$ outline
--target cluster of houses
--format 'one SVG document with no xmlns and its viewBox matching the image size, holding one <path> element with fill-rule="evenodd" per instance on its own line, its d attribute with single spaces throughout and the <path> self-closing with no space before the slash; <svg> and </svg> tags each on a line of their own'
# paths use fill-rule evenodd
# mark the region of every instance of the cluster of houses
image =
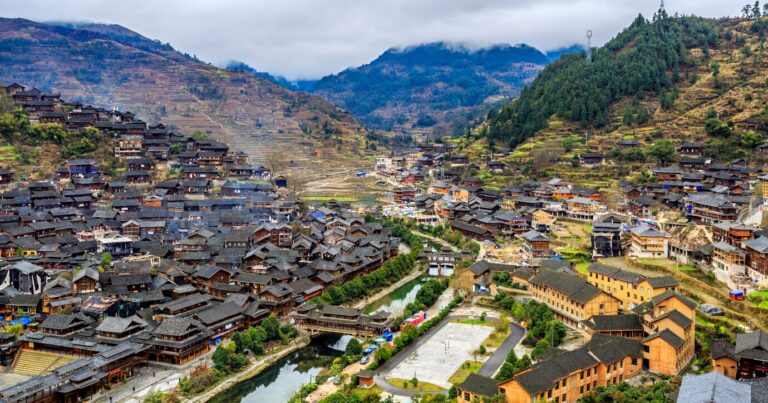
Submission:
<svg viewBox="0 0 768 403">
<path fill-rule="evenodd" d="M 199 139 L 175 133 L 161 123 L 149 125 L 129 111 L 108 110 L 78 103 L 63 102 L 59 94 L 46 93 L 35 88 L 29 89 L 15 83 L 1 88 L 28 116 L 31 123 L 48 123 L 59 124 L 69 132 L 78 132 L 88 128 L 95 128 L 111 136 L 115 156 L 128 161 L 128 169 L 118 178 L 111 178 L 115 186 L 150 184 L 154 180 L 156 164 L 171 162 L 169 166 L 183 170 L 183 178 L 173 187 L 181 193 L 206 195 L 211 190 L 211 181 L 223 178 L 236 179 L 271 179 L 270 171 L 262 166 L 253 166 L 248 163 L 248 156 L 241 152 L 230 152 L 228 145 L 216 141 Z M 111 187 L 107 180 L 102 178 L 94 160 L 76 160 L 55 170 L 58 177 L 71 178 L 75 185 L 93 189 Z M 12 172 L 3 170 L 0 174 L 0 184 L 13 181 Z"/>
<path fill-rule="evenodd" d="M 401 240 L 380 224 L 368 222 L 345 206 L 330 202 L 328 207 L 306 210 L 298 199 L 285 196 L 279 189 L 286 181 L 235 181 L 231 179 L 267 178 L 244 168 L 248 159 L 218 142 L 185 138 L 182 152 L 158 156 L 149 150 L 170 145 L 147 140 L 181 138 L 160 125 L 148 126 L 127 112 L 110 111 L 62 103 L 58 96 L 13 85 L 5 89 L 31 116 L 77 130 L 90 126 L 116 133 L 116 154 L 128 163 L 128 170 L 119 178 L 103 177 L 97 160 L 70 160 L 47 182 L 8 181 L 0 191 L 0 310 L 4 323 L 22 326 L 22 335 L 0 334 L 0 359 L 9 371 L 33 377 L 0 392 L 1 401 L 82 401 L 108 385 L 135 374 L 134 368 L 151 362 L 185 366 L 209 351 L 210 346 L 246 327 L 258 324 L 269 315 L 285 316 L 294 311 L 314 317 L 305 304 L 328 288 L 375 270 L 398 253 Z M 378 331 L 389 324 L 388 318 L 344 312 L 345 321 L 354 321 L 364 331 Z M 181 179 L 157 180 L 152 173 L 160 163 L 181 167 Z M 85 357 L 60 367 L 65 357 Z M 324 312 L 318 320 L 330 321 L 334 313 Z M 211 193 L 212 182 L 221 190 Z M 54 357 L 54 361 L 42 363 L 46 357 Z"/>
<path fill-rule="evenodd" d="M 570 352 L 549 352 L 531 367 L 520 370 L 511 379 L 500 382 L 474 375 L 458 387 L 460 391 L 459 401 L 471 402 L 478 397 L 505 394 L 510 402 L 551 401 L 575 401 L 594 388 L 618 383 L 643 371 L 673 376 L 682 372 L 695 355 L 695 335 L 694 328 L 696 304 L 677 292 L 678 282 L 671 277 L 648 278 L 597 263 L 589 267 L 587 276 L 582 276 L 572 271 L 568 262 L 549 258 L 536 268 L 524 267 L 481 261 L 474 264 L 462 277 L 474 277 L 471 281 L 490 281 L 497 272 L 506 272 L 511 280 L 527 287 L 533 298 L 548 305 L 558 320 L 581 333 L 588 341 L 585 346 Z"/>
<path fill-rule="evenodd" d="M 446 221 L 454 229 L 473 239 L 484 241 L 514 237 L 523 241 L 519 265 L 536 267 L 543 261 L 557 254 L 549 248 L 549 234 L 559 218 L 591 223 L 592 257 L 671 258 L 684 265 L 694 264 L 714 272 L 717 278 L 733 289 L 749 290 L 768 286 L 768 234 L 760 226 L 759 199 L 768 200 L 768 176 L 740 159 L 721 164 L 703 158 L 701 144 L 685 143 L 678 148 L 679 160 L 675 165 L 653 167 L 649 182 L 641 184 L 621 181 L 616 204 L 609 209 L 600 190 L 582 187 L 558 178 L 545 181 L 527 181 L 499 188 L 487 188 L 481 179 L 462 176 L 472 164 L 465 155 L 457 155 L 452 144 L 425 144 L 401 157 L 379 157 L 376 165 L 379 174 L 392 175 L 402 184 L 391 193 L 395 203 L 413 206 L 408 215 L 422 223 Z M 602 164 L 604 159 L 589 154 L 583 164 Z M 493 153 L 492 158 L 504 157 L 507 150 Z M 629 140 L 621 148 L 638 146 Z M 487 170 L 493 170 L 491 162 L 485 164 Z"/>
</svg>

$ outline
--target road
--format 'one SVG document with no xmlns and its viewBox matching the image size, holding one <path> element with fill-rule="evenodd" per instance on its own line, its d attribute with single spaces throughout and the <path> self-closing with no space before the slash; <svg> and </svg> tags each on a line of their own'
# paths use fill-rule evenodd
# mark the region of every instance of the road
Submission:
<svg viewBox="0 0 768 403">
<path fill-rule="evenodd" d="M 504 362 L 509 352 L 515 348 L 525 335 L 525 331 L 522 327 L 515 323 L 510 323 L 511 333 L 497 350 L 491 355 L 478 372 L 479 375 L 489 377 L 493 377 Z"/>
<path fill-rule="evenodd" d="M 436 326 L 420 337 L 413 343 L 409 345 L 390 360 L 376 370 L 374 377 L 374 382 L 386 392 L 394 395 L 411 397 L 416 395 L 444 393 L 446 391 L 440 392 L 415 392 L 401 389 L 392 385 L 385 379 L 388 372 L 410 356 L 416 350 L 428 341 L 437 332 L 453 320 L 458 319 L 472 319 L 477 317 L 474 315 L 453 315 L 445 318 Z M 525 332 L 519 325 L 512 323 L 510 325 L 512 332 L 502 344 L 486 362 L 478 373 L 485 376 L 492 376 L 502 364 L 510 350 L 514 348 L 524 336 Z"/>
</svg>

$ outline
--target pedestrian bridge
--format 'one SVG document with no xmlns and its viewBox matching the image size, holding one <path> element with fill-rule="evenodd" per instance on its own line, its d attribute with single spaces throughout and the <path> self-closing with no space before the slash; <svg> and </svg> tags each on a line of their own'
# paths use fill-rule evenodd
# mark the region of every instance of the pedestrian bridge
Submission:
<svg viewBox="0 0 768 403">
<path fill-rule="evenodd" d="M 305 330 L 311 335 L 316 335 L 329 333 L 349 335 L 362 338 L 380 336 L 391 327 L 392 322 L 387 313 L 364 314 L 361 309 L 329 305 L 318 307 L 314 306 L 310 303 L 305 303 L 290 315 L 295 322 L 296 326 Z"/>
</svg>

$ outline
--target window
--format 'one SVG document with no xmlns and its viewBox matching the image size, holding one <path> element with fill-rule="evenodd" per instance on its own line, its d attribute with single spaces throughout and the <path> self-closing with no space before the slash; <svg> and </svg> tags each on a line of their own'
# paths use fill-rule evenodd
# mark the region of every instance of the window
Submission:
<svg viewBox="0 0 768 403">
<path fill-rule="evenodd" d="M 584 378 L 584 371 L 581 371 L 580 374 L 580 380 L 583 380 Z"/>
<path fill-rule="evenodd" d="M 470 394 L 468 392 L 464 392 L 464 400 L 468 401 L 472 400 L 470 398 Z"/>
<path fill-rule="evenodd" d="M 644 352 L 649 353 L 650 351 L 650 346 L 646 345 L 644 345 L 643 348 Z"/>
<path fill-rule="evenodd" d="M 602 304 L 599 304 L 599 308 L 600 310 L 604 309 L 604 304 L 600 303 Z"/>
<path fill-rule="evenodd" d="M 584 392 L 584 388 L 582 385 L 580 388 L 580 392 L 578 393 L 583 394 Z"/>
<path fill-rule="evenodd" d="M 566 387 L 567 382 L 567 378 L 565 379 L 563 379 L 562 383 L 562 387 Z"/>
<path fill-rule="evenodd" d="M 551 399 L 552 395 L 552 389 L 550 389 L 547 393 L 547 398 L 550 399 Z"/>
</svg>

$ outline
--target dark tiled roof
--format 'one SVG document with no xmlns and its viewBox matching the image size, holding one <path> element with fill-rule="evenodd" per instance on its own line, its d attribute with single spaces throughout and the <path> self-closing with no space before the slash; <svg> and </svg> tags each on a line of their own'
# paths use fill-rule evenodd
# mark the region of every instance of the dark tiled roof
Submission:
<svg viewBox="0 0 768 403">
<path fill-rule="evenodd" d="M 620 330 L 642 330 L 643 328 L 640 319 L 637 315 L 594 315 L 589 319 L 581 322 L 595 331 Z"/>
<path fill-rule="evenodd" d="M 710 352 L 713 359 L 717 359 L 727 357 L 731 358 L 736 360 L 735 349 L 734 345 L 725 341 L 719 340 L 721 341 L 716 341 L 710 344 Z"/>
<path fill-rule="evenodd" d="M 601 291 L 596 287 L 588 283 L 581 278 L 570 274 L 546 270 L 531 278 L 529 281 L 532 284 L 549 287 L 559 291 L 567 295 L 576 302 L 585 303 L 598 295 Z"/>
<path fill-rule="evenodd" d="M 467 391 L 476 395 L 491 397 L 498 393 L 498 387 L 495 379 L 476 374 L 477 373 L 471 373 L 464 381 L 456 387 L 463 391 Z"/>
<path fill-rule="evenodd" d="M 675 287 L 679 285 L 677 280 L 670 276 L 664 276 L 660 277 L 646 278 L 647 282 L 654 288 Z"/>
<path fill-rule="evenodd" d="M 671 331 L 669 329 L 665 329 L 660 332 L 655 333 L 643 339 L 643 343 L 658 338 L 660 338 L 672 346 L 677 349 L 684 344 L 684 340 L 683 340 Z"/>
</svg>

